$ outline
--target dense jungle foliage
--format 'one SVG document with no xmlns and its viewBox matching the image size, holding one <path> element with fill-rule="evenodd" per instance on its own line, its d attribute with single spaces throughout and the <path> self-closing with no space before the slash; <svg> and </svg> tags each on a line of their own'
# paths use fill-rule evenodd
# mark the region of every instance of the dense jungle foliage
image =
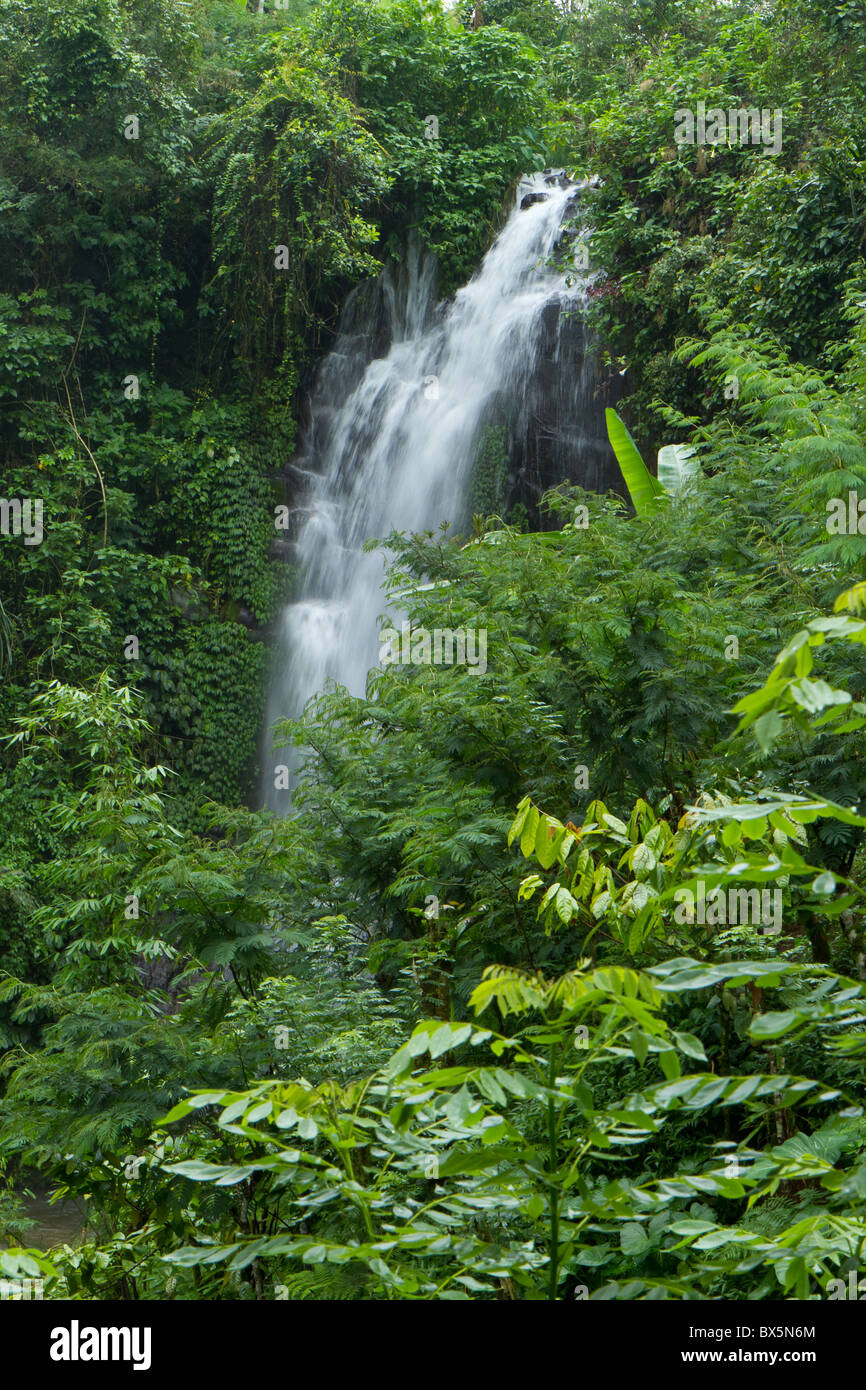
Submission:
<svg viewBox="0 0 866 1390">
<path fill-rule="evenodd" d="M 46 1298 L 135 1299 L 821 1299 L 866 1277 L 866 790 L 866 526 L 857 505 L 866 494 L 866 9 L 856 0 L 324 0 L 5 0 L 0 10 L 0 424 L 4 532 L 0 548 L 0 1274 L 45 1279 Z M 474 534 L 392 535 L 389 570 L 417 625 L 488 630 L 489 667 L 377 667 L 364 700 L 330 688 L 284 736 L 306 750 L 306 777 L 285 820 L 256 808 L 272 627 L 297 578 L 273 547 L 277 473 L 293 455 L 304 391 L 349 292 L 418 238 L 437 255 L 443 296 L 466 280 L 497 233 L 522 172 L 551 166 L 590 180 L 591 317 L 604 373 L 627 375 L 621 414 L 644 455 L 687 444 L 697 462 L 635 503 L 561 484 L 536 517 L 477 515 Z M 675 111 L 699 105 L 781 113 L 781 145 L 676 142 Z M 45 1250 L 31 1221 L 28 1192 L 48 1189 L 86 1212 L 79 1235 Z M 714 890 L 781 903 L 770 924 L 702 909 Z M 9 499 L 42 498 L 42 542 L 12 527 Z"/>
</svg>

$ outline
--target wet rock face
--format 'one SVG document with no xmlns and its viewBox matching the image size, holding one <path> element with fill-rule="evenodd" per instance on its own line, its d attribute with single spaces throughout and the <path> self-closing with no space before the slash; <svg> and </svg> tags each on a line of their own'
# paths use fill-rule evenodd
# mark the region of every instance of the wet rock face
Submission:
<svg viewBox="0 0 866 1390">
<path fill-rule="evenodd" d="M 534 366 L 526 395 L 515 412 L 514 402 L 502 401 L 499 410 L 499 420 L 506 425 L 508 454 L 510 462 L 508 506 L 518 500 L 527 506 L 537 525 L 542 520 L 534 512 L 541 495 L 567 478 L 589 490 L 601 493 L 621 489 L 621 476 L 608 442 L 604 413 L 606 406 L 614 405 L 624 392 L 624 378 L 601 370 L 594 345 L 587 335 L 584 321 L 573 302 L 553 301 L 545 308 L 539 328 Z"/>
<path fill-rule="evenodd" d="M 520 203 L 520 209 L 525 210 L 534 205 L 540 203 L 545 202 L 549 200 L 549 195 L 542 192 L 533 192 L 524 196 Z"/>
</svg>

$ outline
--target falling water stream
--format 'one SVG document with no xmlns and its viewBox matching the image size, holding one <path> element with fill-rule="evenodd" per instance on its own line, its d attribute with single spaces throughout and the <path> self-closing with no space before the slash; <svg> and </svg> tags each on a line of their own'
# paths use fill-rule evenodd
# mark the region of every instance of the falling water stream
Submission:
<svg viewBox="0 0 866 1390">
<path fill-rule="evenodd" d="M 311 399 L 310 423 L 291 474 L 303 490 L 296 554 L 301 577 L 298 596 L 283 612 L 278 635 L 278 667 L 268 703 L 267 729 L 279 718 L 300 714 L 307 701 L 332 679 L 360 696 L 378 653 L 379 616 L 385 611 L 383 554 L 363 551 L 364 542 L 396 531 L 436 530 L 444 520 L 459 527 L 465 520 L 467 490 L 482 428 L 504 400 L 514 420 L 529 399 L 553 308 L 558 323 L 566 320 L 562 308 L 579 304 L 586 290 L 584 277 L 550 260 L 576 208 L 579 186 L 550 171 L 521 180 L 510 217 L 473 278 L 444 305 L 435 304 L 435 262 L 413 245 L 400 269 L 385 271 L 379 285 L 379 318 L 384 317 L 383 354 L 371 357 L 371 320 L 350 301 L 335 345 L 321 365 Z M 274 789 L 273 769 L 287 754 L 269 754 L 264 758 L 266 801 L 274 810 L 287 810 L 290 793 Z M 577 411 L 579 382 L 569 387 Z"/>
</svg>

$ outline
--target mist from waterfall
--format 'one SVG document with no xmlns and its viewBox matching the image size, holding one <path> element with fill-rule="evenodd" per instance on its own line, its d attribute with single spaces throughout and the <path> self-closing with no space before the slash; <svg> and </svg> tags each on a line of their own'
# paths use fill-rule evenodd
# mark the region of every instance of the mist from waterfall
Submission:
<svg viewBox="0 0 866 1390">
<path fill-rule="evenodd" d="M 365 541 L 397 531 L 436 530 L 444 520 L 458 528 L 466 522 L 466 498 L 481 431 L 496 404 L 506 401 L 513 416 L 530 400 L 539 352 L 552 306 L 561 322 L 563 308 L 579 304 L 586 290 L 583 276 L 548 263 L 576 206 L 577 185 L 549 172 L 521 180 L 510 217 L 473 278 L 442 306 L 435 303 L 435 262 L 412 245 L 401 267 L 384 271 L 377 290 L 383 354 L 372 358 L 369 297 L 352 296 L 333 349 L 321 364 L 312 394 L 309 426 L 291 474 L 306 495 L 299 501 L 296 559 L 301 574 L 297 599 L 285 608 L 279 624 L 276 668 L 268 703 L 263 782 L 265 803 L 283 814 L 289 807 L 290 790 L 275 790 L 276 766 L 294 766 L 292 750 L 272 751 L 269 741 L 275 720 L 300 714 L 308 700 L 332 680 L 360 697 L 378 654 L 379 620 L 386 610 L 383 555 L 362 550 Z M 568 387 L 577 410 L 579 382 Z"/>
</svg>

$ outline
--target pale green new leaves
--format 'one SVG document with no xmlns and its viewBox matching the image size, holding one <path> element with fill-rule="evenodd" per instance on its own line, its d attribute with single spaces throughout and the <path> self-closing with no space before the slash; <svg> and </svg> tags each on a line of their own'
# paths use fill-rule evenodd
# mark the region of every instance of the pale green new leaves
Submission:
<svg viewBox="0 0 866 1390">
<path fill-rule="evenodd" d="M 681 496 L 700 473 L 700 467 L 693 448 L 680 444 L 662 446 L 658 454 L 657 479 L 650 474 L 629 432 L 615 410 L 607 408 L 605 413 L 609 439 L 619 464 L 637 515 L 644 515 L 652 510 L 663 496 Z"/>
</svg>

